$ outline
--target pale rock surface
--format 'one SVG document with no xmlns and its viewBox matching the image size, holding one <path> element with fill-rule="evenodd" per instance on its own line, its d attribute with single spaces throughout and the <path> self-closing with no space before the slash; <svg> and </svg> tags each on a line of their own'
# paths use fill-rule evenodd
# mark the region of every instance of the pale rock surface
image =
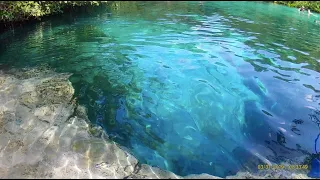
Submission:
<svg viewBox="0 0 320 180">
<path fill-rule="evenodd" d="M 112 141 L 108 140 L 108 136 L 99 127 L 91 127 L 88 123 L 85 107 L 77 106 L 76 102 L 73 98 L 74 90 L 71 84 L 68 80 L 69 74 L 58 74 L 44 68 L 38 68 L 20 71 L 15 70 L 7 73 L 0 72 L 0 178 L 54 178 L 58 179 L 75 178 L 126 178 L 130 179 L 143 178 L 152 178 L 157 179 L 162 178 L 179 179 L 184 178 L 193 179 L 197 178 L 210 179 L 219 178 L 208 174 L 192 175 L 184 177 L 177 176 L 173 173 L 143 164 L 139 164 L 136 158 L 131 155 L 118 145 Z M 257 177 L 248 173 L 239 173 L 235 176 L 230 176 L 226 178 L 270 178 L 266 176 Z M 300 175 L 290 174 L 290 178 L 306 178 L 306 175 Z"/>
</svg>

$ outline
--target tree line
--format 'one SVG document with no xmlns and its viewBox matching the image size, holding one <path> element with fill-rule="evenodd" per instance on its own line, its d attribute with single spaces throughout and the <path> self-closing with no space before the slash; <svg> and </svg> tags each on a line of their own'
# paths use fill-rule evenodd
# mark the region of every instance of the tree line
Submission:
<svg viewBox="0 0 320 180">
<path fill-rule="evenodd" d="M 0 1 L 0 23 L 14 22 L 27 20 L 30 19 L 39 19 L 44 16 L 54 14 L 65 12 L 63 11 L 68 8 L 72 8 L 82 6 L 86 6 L 90 5 L 93 6 L 97 6 L 101 4 L 108 2 L 106 1 Z M 320 12 L 320 1 L 273 1 L 274 3 L 286 5 L 290 7 L 295 7 L 299 8 L 303 6 L 308 9 L 315 12 Z"/>
<path fill-rule="evenodd" d="M 67 8 L 71 8 L 75 7 L 91 5 L 92 6 L 97 6 L 103 3 L 105 3 L 108 1 L 0 1 L 0 22 L 3 23 L 19 21 L 22 21 L 30 19 L 39 19 L 44 16 L 54 14 L 61 13 Z"/>
<path fill-rule="evenodd" d="M 294 7 L 299 8 L 303 6 L 307 9 L 311 9 L 309 10 L 320 13 L 320 1 L 274 1 L 274 3 L 286 5 L 290 7 Z"/>
</svg>

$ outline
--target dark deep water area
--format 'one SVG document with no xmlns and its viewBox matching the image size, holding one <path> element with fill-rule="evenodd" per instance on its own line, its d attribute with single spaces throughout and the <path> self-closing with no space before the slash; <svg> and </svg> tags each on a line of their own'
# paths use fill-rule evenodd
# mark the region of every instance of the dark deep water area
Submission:
<svg viewBox="0 0 320 180">
<path fill-rule="evenodd" d="M 45 65 L 59 72 L 70 72 L 74 74 L 69 78 L 75 90 L 79 103 L 87 108 L 90 121 L 103 127 L 110 138 L 129 149 L 141 162 L 169 170 L 179 175 L 206 173 L 223 177 L 233 174 L 240 170 L 255 172 L 258 164 L 264 164 L 268 162 L 280 164 L 284 160 L 312 154 L 320 150 L 320 141 L 315 140 L 320 131 L 320 26 L 313 22 L 320 17 L 310 16 L 295 9 L 270 3 L 252 2 L 116 2 L 111 6 L 88 12 L 80 12 L 53 17 L 44 21 L 0 34 L 0 68 L 21 68 Z"/>
</svg>

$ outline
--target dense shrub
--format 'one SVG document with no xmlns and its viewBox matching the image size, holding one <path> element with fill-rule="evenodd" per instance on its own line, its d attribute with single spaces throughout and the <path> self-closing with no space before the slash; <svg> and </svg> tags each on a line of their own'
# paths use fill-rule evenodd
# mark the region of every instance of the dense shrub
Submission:
<svg viewBox="0 0 320 180">
<path fill-rule="evenodd" d="M 65 8 L 70 7 L 80 6 L 87 5 L 101 5 L 99 4 L 104 3 L 107 1 L 0 1 L 0 21 L 3 22 L 21 21 L 26 20 L 32 18 L 36 18 L 38 19 L 43 16 L 52 14 L 61 13 Z"/>
<path fill-rule="evenodd" d="M 99 5 L 107 1 L 0 1 L 0 22 L 4 23 L 8 22 L 21 21 L 29 19 L 34 18 L 38 19 L 44 16 L 52 14 L 61 13 L 65 8 L 70 7 L 89 5 Z M 290 7 L 299 7 L 303 6 L 315 12 L 320 12 L 320 1 L 272 1 L 275 3 L 282 4 L 286 5 Z"/>
<path fill-rule="evenodd" d="M 286 5 L 290 7 L 294 7 L 299 8 L 303 6 L 306 8 L 311 10 L 312 11 L 320 13 L 320 1 L 273 1 L 278 4 L 282 4 Z"/>
</svg>

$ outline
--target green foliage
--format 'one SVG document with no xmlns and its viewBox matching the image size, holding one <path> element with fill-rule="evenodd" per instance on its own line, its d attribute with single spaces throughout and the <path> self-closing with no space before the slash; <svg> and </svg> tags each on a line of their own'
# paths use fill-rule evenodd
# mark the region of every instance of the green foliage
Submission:
<svg viewBox="0 0 320 180">
<path fill-rule="evenodd" d="M 299 8 L 303 6 L 306 8 L 311 10 L 312 11 L 320 13 L 320 1 L 274 1 L 275 3 L 280 4 L 286 5 L 290 7 L 294 7 Z"/>
<path fill-rule="evenodd" d="M 64 9 L 68 7 L 82 6 L 87 5 L 92 5 L 96 6 L 106 2 L 107 1 L 0 1 L 0 21 L 4 22 L 17 21 L 25 20 L 31 18 L 39 18 L 46 15 L 54 14 L 63 12 Z"/>
</svg>

